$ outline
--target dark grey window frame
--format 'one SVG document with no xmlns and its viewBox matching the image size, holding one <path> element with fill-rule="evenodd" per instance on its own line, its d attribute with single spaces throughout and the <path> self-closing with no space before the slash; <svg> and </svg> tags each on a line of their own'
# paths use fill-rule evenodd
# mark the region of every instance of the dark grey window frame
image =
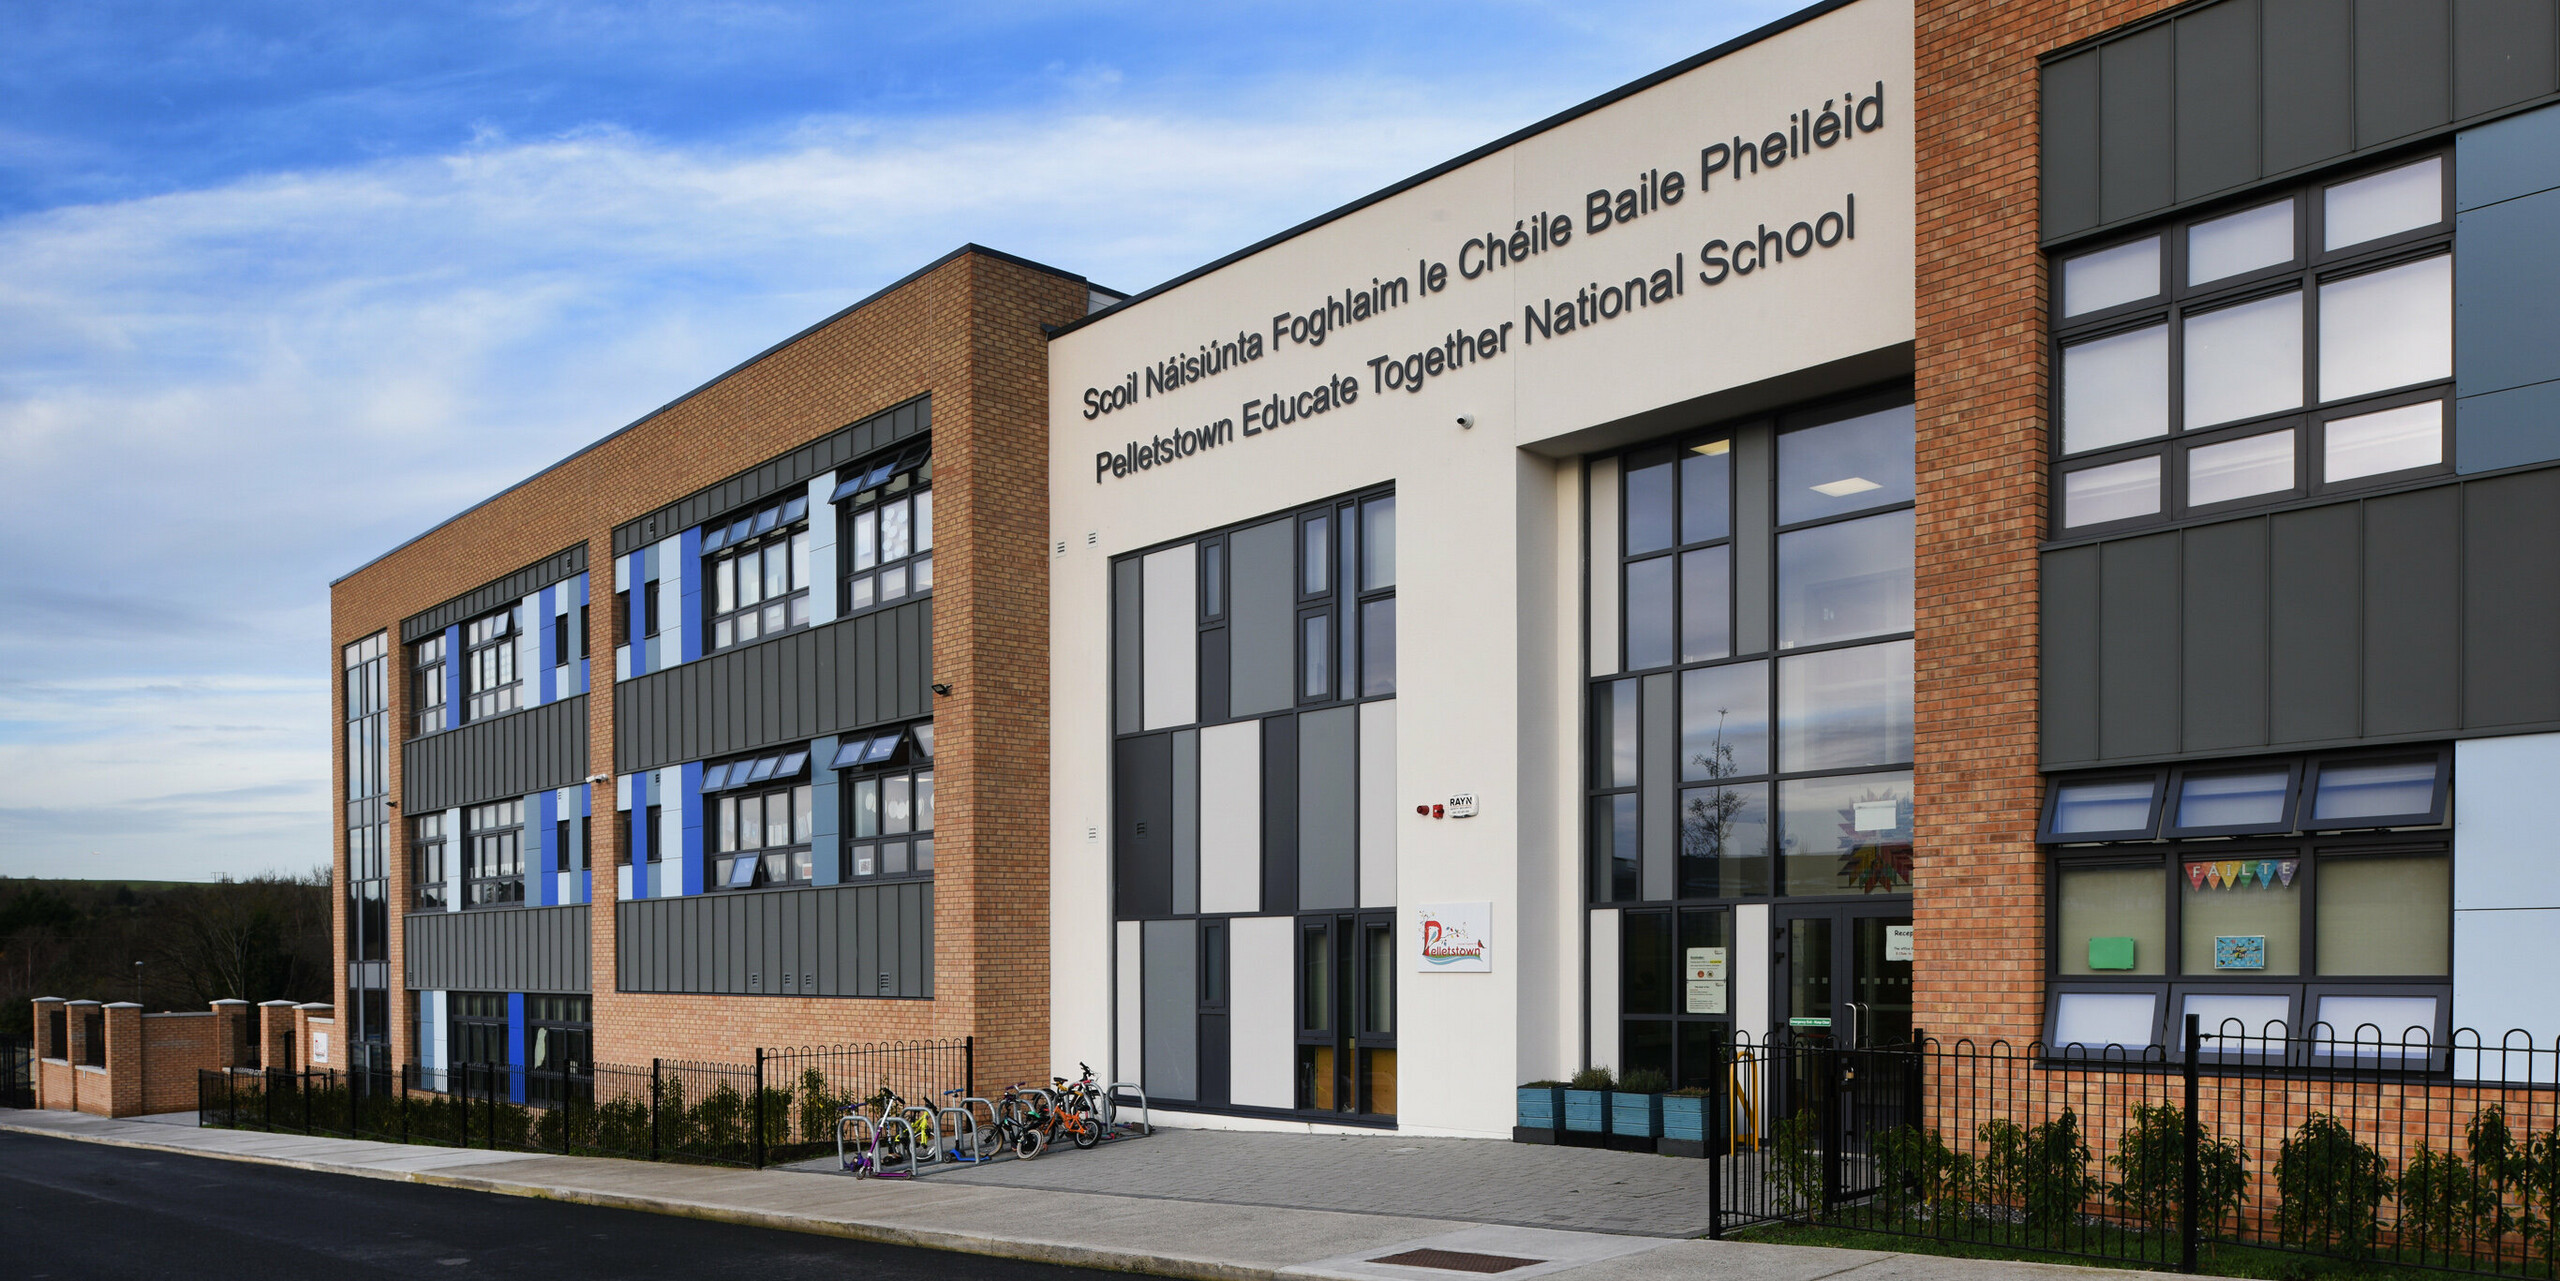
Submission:
<svg viewBox="0 0 2560 1281">
<path fill-rule="evenodd" d="M 782 795 L 797 827 L 795 791 L 811 788 L 814 824 L 814 772 L 807 746 L 741 757 L 723 764 L 732 768 L 779 756 L 780 764 L 763 779 L 701 789 L 705 800 L 705 892 L 732 892 L 813 884 L 816 853 L 812 832 L 794 831 L 791 839 L 779 845 L 764 843 L 752 850 L 720 848 L 718 809 L 724 805 L 744 806 L 751 801 L 762 807 L 770 796 Z M 719 865 L 750 857 L 756 859 L 756 869 L 748 886 L 734 885 Z M 770 858 L 777 856 L 784 860 L 784 875 L 777 879 L 770 874 Z M 800 876 L 796 854 L 807 854 L 811 874 Z M 800 763 L 787 769 L 780 767 L 796 755 Z"/>
<path fill-rule="evenodd" d="M 2161 838 L 2173 840 L 2222 836 L 2252 836 L 2289 833 L 2297 830 L 2296 820 L 2302 796 L 2304 765 L 2301 758 L 2274 758 L 2255 761 L 2201 763 L 2170 768 L 2164 807 L 2159 817 Z M 2252 823 L 2185 827 L 2177 822 L 2178 809 L 2187 782 L 2196 779 L 2268 773 L 2280 770 L 2287 774 L 2281 820 L 2273 824 Z"/>
<path fill-rule="evenodd" d="M 408 647 L 409 687 L 411 698 L 411 738 L 454 728 L 453 672 L 456 666 L 445 652 L 446 634 L 440 630 Z"/>
<path fill-rule="evenodd" d="M 786 565 L 794 559 L 787 550 L 794 536 L 809 536 L 812 524 L 805 494 L 779 504 L 772 503 L 703 526 L 706 549 L 700 554 L 703 654 L 722 652 L 811 627 L 809 601 L 816 586 L 810 580 L 788 584 L 779 596 L 760 595 L 755 603 L 719 611 L 715 577 L 745 549 L 752 548 L 760 554 L 776 544 L 785 548 Z M 782 627 L 762 630 L 756 637 L 719 644 L 717 638 L 723 625 L 734 628 L 739 617 L 756 616 L 778 602 L 784 606 L 785 618 Z M 745 533 L 736 532 L 739 525 L 749 526 Z"/>
<path fill-rule="evenodd" d="M 463 714 L 452 719 L 454 725 L 474 723 L 524 709 L 523 690 L 527 675 L 516 664 L 515 653 L 523 623 L 519 616 L 522 604 L 516 603 L 473 619 L 463 624 L 464 653 L 459 657 L 463 683 L 460 704 Z M 513 680 L 484 689 L 473 688 L 479 678 L 481 654 L 504 651 L 504 665 Z M 476 643 L 470 638 L 476 628 L 502 618 L 507 621 L 504 630 Z M 480 705 L 484 698 L 494 704 L 483 711 Z M 449 706 L 455 691 L 448 690 Z"/>
<path fill-rule="evenodd" d="M 2096 771 L 2052 779 L 2047 784 L 2036 840 L 2044 844 L 2101 842 L 2150 839 L 2159 829 L 2168 796 L 2166 771 L 2162 769 Z M 2152 783 L 2147 820 L 2142 827 L 2109 831 L 2058 833 L 2054 826 L 2063 788 L 2074 784 L 2131 781 L 2145 778 Z"/>
<path fill-rule="evenodd" d="M 455 870 L 461 874 L 448 882 L 461 887 L 463 910 L 491 910 L 523 907 L 526 901 L 527 852 L 526 848 L 527 822 L 522 798 L 504 798 L 463 808 L 465 828 L 460 835 L 461 865 Z M 481 840 L 502 841 L 511 834 L 513 839 L 512 857 L 498 860 L 513 863 L 513 870 L 484 874 Z M 474 824 L 476 814 L 502 806 L 512 806 L 515 822 L 482 826 Z M 481 895 L 483 886 L 497 887 L 502 896 L 484 900 Z M 512 886 L 512 896 L 504 896 L 505 888 Z"/>
<path fill-rule="evenodd" d="M 909 439 L 876 453 L 837 473 L 845 477 L 828 504 L 836 524 L 835 585 L 839 620 L 932 596 L 930 569 L 934 549 L 916 544 L 917 534 L 930 534 L 930 520 L 910 524 L 909 554 L 893 561 L 876 557 L 872 567 L 857 569 L 854 563 L 854 528 L 859 517 L 894 502 L 931 494 L 934 470 L 929 435 Z M 875 579 L 889 569 L 898 569 L 906 575 L 907 588 L 900 596 L 884 599 L 875 592 L 869 603 L 855 604 L 853 587 L 857 578 Z M 918 569 L 925 569 L 929 581 L 922 589 L 914 585 Z M 877 474 L 877 482 L 863 484 Z"/>
<path fill-rule="evenodd" d="M 444 830 L 445 813 L 439 812 L 410 816 L 409 848 L 412 860 L 414 910 L 447 910 L 449 896 L 457 882 L 451 852 L 454 848 L 453 835 Z M 435 830 L 432 836 L 423 834 L 426 826 L 432 824 Z M 432 866 L 435 875 L 432 880 L 427 876 Z"/>
<path fill-rule="evenodd" d="M 936 772 L 935 756 L 929 749 L 931 720 L 886 729 L 847 737 L 851 739 L 876 739 L 895 732 L 899 742 L 887 760 L 872 764 L 848 765 L 836 770 L 837 822 L 832 856 L 837 860 L 839 884 L 921 881 L 930 882 L 936 876 L 934 867 L 916 867 L 915 845 L 919 841 L 934 845 L 937 836 L 934 827 L 915 827 L 915 811 L 911 808 L 908 832 L 860 837 L 854 833 L 854 792 L 859 783 L 903 776 L 912 777 Z M 886 872 L 877 864 L 871 873 L 856 872 L 855 845 L 868 844 L 876 850 L 893 841 L 905 841 L 909 846 L 909 866 L 901 872 Z M 818 857 L 830 857 L 827 851 L 818 851 Z"/>
<path fill-rule="evenodd" d="M 2048 248 L 2048 269 L 2054 298 L 2048 350 L 2051 370 L 2048 541 L 2049 546 L 2294 504 L 2334 493 L 2383 489 L 2452 475 L 2457 435 L 2455 386 L 2451 377 L 2324 402 L 2319 399 L 2319 285 L 2455 252 L 2454 148 L 2440 140 L 2309 177 L 2266 186 L 2127 231 L 2121 229 Z M 2189 430 L 2184 417 L 2184 319 L 2299 289 L 2304 297 L 2302 403 L 2294 408 Z M 2155 326 L 2166 326 L 2166 429 L 2140 440 L 2070 453 L 2062 452 L 2065 347 Z M 2440 456 L 2435 464 L 2324 484 L 2316 461 L 2330 420 L 2432 400 L 2444 404 Z M 2333 251 L 2322 250 L 2325 190 L 2432 157 L 2440 158 L 2441 221 Z M 2194 286 L 2185 285 L 2189 228 L 2278 201 L 2293 200 L 2296 253 L 2289 261 Z M 2193 448 L 2275 431 L 2293 432 L 2295 477 L 2291 487 L 2203 505 L 2188 504 L 2185 460 Z M 2060 316 L 2064 264 L 2071 259 L 2155 237 L 2160 239 L 2161 289 L 2149 297 L 2067 318 Z M 2162 468 L 2159 511 L 2110 521 L 2065 526 L 2064 477 L 2069 473 L 2156 455 Z"/>
</svg>

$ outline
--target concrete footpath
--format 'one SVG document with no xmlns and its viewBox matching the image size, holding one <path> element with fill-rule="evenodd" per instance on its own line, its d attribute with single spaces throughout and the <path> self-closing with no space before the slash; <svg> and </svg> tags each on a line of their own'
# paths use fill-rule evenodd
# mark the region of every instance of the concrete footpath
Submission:
<svg viewBox="0 0 2560 1281">
<path fill-rule="evenodd" d="M 1000 1257 L 1212 1281 L 1448 1281 L 1485 1272 L 1516 1280 L 1572 1271 L 1576 1281 L 1624 1281 L 1708 1277 L 1738 1281 L 2009 1279 L 2152 1275 L 2113 1270 L 1691 1239 L 1668 1209 L 1664 1179 L 1686 1177 L 1688 1163 L 1646 1156 L 1529 1148 L 1479 1141 L 1260 1135 L 1174 1130 L 1085 1153 L 1068 1151 L 910 1180 L 857 1180 L 831 1172 L 832 1161 L 762 1171 L 466 1150 L 192 1127 L 192 1116 L 117 1121 L 63 1112 L 0 1111 L 0 1129 L 134 1148 L 533 1197 Z M 1555 1200 L 1574 1208 L 1542 1220 L 1612 1224 L 1611 1231 L 1492 1221 Z M 1454 1143 L 1445 1160 L 1410 1161 Z"/>
</svg>

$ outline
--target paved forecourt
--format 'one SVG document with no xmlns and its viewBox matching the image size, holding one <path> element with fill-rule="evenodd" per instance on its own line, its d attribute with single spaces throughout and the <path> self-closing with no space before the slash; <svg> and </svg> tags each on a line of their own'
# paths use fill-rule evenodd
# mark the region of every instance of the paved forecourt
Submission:
<svg viewBox="0 0 2560 1281">
<path fill-rule="evenodd" d="M 1629 1223 L 1662 1223 L 1671 1193 L 1659 1168 L 1691 1165 L 1664 1158 L 1598 1153 L 1564 1156 L 1492 1141 L 1168 1133 L 1114 1147 L 907 1181 L 858 1180 L 779 1169 L 762 1171 L 466 1150 L 225 1130 L 55 1112 L 0 1112 L 0 1129 L 121 1146 L 558 1200 L 992 1256 L 1215 1281 L 1451 1281 L 1472 1271 L 1378 1261 L 1421 1250 L 1528 1260 L 1500 1274 L 1518 1280 L 1570 1271 L 1578 1281 L 1631 1281 L 1708 1276 L 1736 1281 L 1901 1281 L 2143 1275 L 2114 1270 L 1688 1239 L 1648 1227 L 1592 1231 L 1495 1221 L 1543 1196 Z M 1315 1206 L 1310 1188 L 1330 1178 L 1358 1190 Z M 1191 1169 L 1187 1187 L 1153 1164 Z M 1378 1144 L 1373 1152 L 1322 1145 Z M 1074 1188 L 1025 1184 L 1046 1177 Z M 1462 1212 L 1470 1204 L 1503 1213 Z"/>
</svg>

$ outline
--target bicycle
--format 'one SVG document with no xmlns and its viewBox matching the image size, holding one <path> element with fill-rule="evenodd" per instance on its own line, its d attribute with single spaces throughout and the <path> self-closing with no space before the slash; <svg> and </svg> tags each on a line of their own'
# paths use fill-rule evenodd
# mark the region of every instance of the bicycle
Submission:
<svg viewBox="0 0 2560 1281">
<path fill-rule="evenodd" d="M 1058 1087 L 1059 1101 L 1051 1127 L 1052 1140 L 1061 1129 L 1078 1150 L 1091 1150 L 1103 1137 L 1103 1115 L 1099 1102 L 1097 1085 L 1090 1065 L 1079 1062 L 1081 1078 L 1071 1083 L 1065 1077 L 1053 1077 L 1053 1085 Z"/>
<path fill-rule="evenodd" d="M 995 1121 L 1004 1146 L 1009 1147 L 1019 1159 L 1035 1159 L 1048 1145 L 1054 1114 L 1047 1092 L 1023 1087 L 1018 1083 L 1007 1086 L 996 1106 Z"/>
</svg>

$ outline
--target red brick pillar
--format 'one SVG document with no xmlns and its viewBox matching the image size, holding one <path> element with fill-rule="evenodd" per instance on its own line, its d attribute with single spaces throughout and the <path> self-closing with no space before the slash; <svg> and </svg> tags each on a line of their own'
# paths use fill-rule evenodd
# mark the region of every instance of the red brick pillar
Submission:
<svg viewBox="0 0 2560 1281">
<path fill-rule="evenodd" d="M 32 1026 L 38 1061 L 33 1072 L 37 1108 L 68 1109 L 73 1106 L 62 1086 L 68 1073 L 48 1070 L 46 1060 L 62 1061 L 68 1058 L 68 1044 L 48 1043 L 50 1017 L 64 1010 L 65 1003 L 62 998 L 48 996 L 33 999 Z"/>
<path fill-rule="evenodd" d="M 104 1114 L 114 1118 L 137 1115 L 144 1113 L 145 1053 L 141 1005 L 130 1001 L 104 1005 L 105 1065 Z"/>
<path fill-rule="evenodd" d="M 215 1035 L 214 1066 L 225 1069 L 247 1066 L 254 1046 L 250 1005 L 243 1000 L 227 998 L 210 1002 L 216 1028 Z"/>
<path fill-rule="evenodd" d="M 259 1037 L 261 1068 L 272 1071 L 294 1071 L 300 1067 L 294 1052 L 297 1043 L 295 1033 L 296 1004 L 292 1002 L 279 999 L 261 1003 Z"/>
<path fill-rule="evenodd" d="M 340 1039 L 334 1035 L 333 1006 L 321 1003 L 306 1003 L 293 1009 L 294 1049 L 297 1064 L 304 1069 L 342 1069 L 344 1065 Z M 313 1039 L 315 1022 L 319 1024 L 317 1031 L 327 1036 L 327 1054 L 320 1054 Z"/>
</svg>

